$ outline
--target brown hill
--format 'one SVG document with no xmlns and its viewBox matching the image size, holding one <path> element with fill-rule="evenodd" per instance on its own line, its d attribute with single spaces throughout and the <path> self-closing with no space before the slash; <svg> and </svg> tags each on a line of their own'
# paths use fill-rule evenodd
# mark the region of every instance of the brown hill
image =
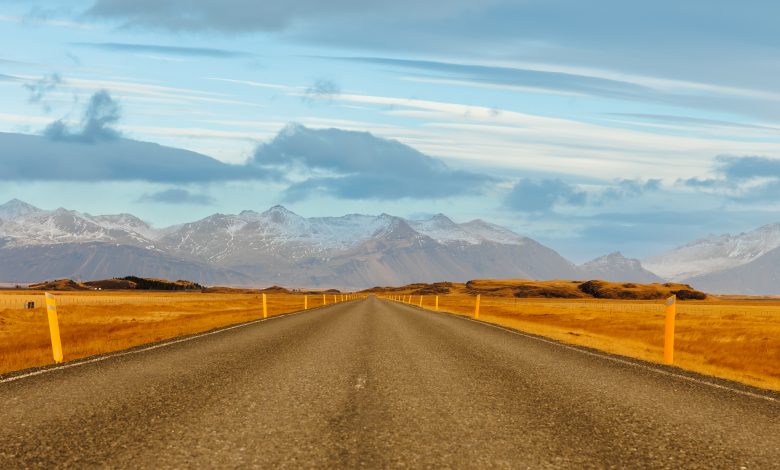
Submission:
<svg viewBox="0 0 780 470">
<path fill-rule="evenodd" d="M 129 276 L 122 278 L 117 278 L 101 280 L 89 281 L 81 283 L 68 279 L 62 279 L 29 285 L 28 289 L 41 290 L 71 291 L 80 290 L 173 290 L 177 291 L 186 290 L 201 290 L 205 288 L 199 284 L 184 280 L 171 281 L 167 280 L 150 278 L 141 278 L 133 276 Z"/>
<path fill-rule="evenodd" d="M 707 297 L 705 293 L 697 291 L 687 284 L 665 283 L 640 284 L 636 283 L 621 283 L 596 280 L 585 281 L 569 280 L 560 280 L 538 281 L 522 279 L 508 279 L 504 280 L 487 279 L 483 280 L 472 280 L 465 283 L 451 283 L 443 282 L 428 284 L 417 283 L 398 287 L 374 287 L 363 292 L 376 293 L 381 292 L 414 295 L 459 294 L 525 298 L 565 298 L 569 299 L 586 298 L 635 300 L 653 300 L 666 298 L 674 294 L 681 300 L 701 300 Z"/>
<path fill-rule="evenodd" d="M 58 280 L 48 281 L 29 285 L 28 289 L 36 290 L 59 291 L 69 291 L 92 290 L 92 289 L 84 284 L 68 279 L 60 279 Z"/>
<path fill-rule="evenodd" d="M 133 281 L 128 280 L 124 279 L 108 279 L 104 280 L 89 281 L 82 283 L 85 285 L 94 288 L 104 290 L 132 290 L 137 288 L 137 284 Z"/>
</svg>

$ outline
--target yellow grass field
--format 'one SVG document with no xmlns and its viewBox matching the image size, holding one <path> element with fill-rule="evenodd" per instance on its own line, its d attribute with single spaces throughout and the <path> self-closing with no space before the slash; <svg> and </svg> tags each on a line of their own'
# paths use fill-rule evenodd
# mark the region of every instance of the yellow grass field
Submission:
<svg viewBox="0 0 780 470">
<path fill-rule="evenodd" d="M 65 361 L 128 348 L 152 342 L 210 330 L 216 328 L 262 318 L 262 300 L 259 294 L 236 294 L 105 292 L 56 292 L 60 329 Z M 43 307 L 43 295 L 40 291 L 21 294 L 14 292 L 0 292 L 0 373 L 45 365 L 53 362 L 46 311 Z M 304 295 L 272 293 L 267 295 L 268 317 L 300 310 L 304 308 Z M 318 307 L 323 304 L 322 295 L 308 295 L 308 308 Z M 35 301 L 36 309 L 21 309 L 29 301 Z M 329 294 L 327 299 L 328 305 L 334 301 L 334 296 Z"/>
<path fill-rule="evenodd" d="M 134 292 L 61 292 L 56 294 L 64 354 L 66 361 L 262 318 L 262 300 L 258 293 Z M 711 298 L 707 300 L 678 302 L 675 354 L 675 366 L 764 388 L 780 390 L 780 299 Z M 626 300 L 517 298 L 482 294 L 481 298 L 480 319 L 565 342 L 659 363 L 663 356 L 664 307 L 661 300 Z M 0 292 L 0 373 L 53 363 L 42 292 Z M 455 288 L 453 294 L 439 296 L 439 311 L 468 316 L 474 313 L 475 297 Z M 268 293 L 267 298 L 269 316 L 303 310 L 304 294 Z M 435 295 L 422 295 L 422 307 L 434 309 Z M 307 296 L 309 308 L 322 306 L 322 295 Z M 377 292 L 379 296 L 408 296 L 412 291 L 397 290 L 385 293 Z M 340 295 L 327 294 L 327 304 L 342 300 Z M 29 301 L 36 302 L 36 309 L 21 309 Z M 412 294 L 411 304 L 419 305 L 421 296 Z"/>
<path fill-rule="evenodd" d="M 675 363 L 677 367 L 773 390 L 780 390 L 780 300 L 734 299 L 709 298 L 709 300 L 678 302 L 675 341 Z M 555 299 L 494 297 L 481 295 L 480 320 L 486 321 L 573 344 L 658 363 L 663 361 L 664 325 L 664 303 L 660 300 L 653 301 L 585 299 Z M 476 296 L 456 293 L 452 295 L 439 295 L 439 311 L 473 317 Z M 427 309 L 434 309 L 435 295 L 423 295 L 422 306 Z M 379 296 L 405 296 L 408 300 L 410 292 L 394 291 Z M 420 305 L 420 295 L 411 295 L 411 304 Z"/>
</svg>

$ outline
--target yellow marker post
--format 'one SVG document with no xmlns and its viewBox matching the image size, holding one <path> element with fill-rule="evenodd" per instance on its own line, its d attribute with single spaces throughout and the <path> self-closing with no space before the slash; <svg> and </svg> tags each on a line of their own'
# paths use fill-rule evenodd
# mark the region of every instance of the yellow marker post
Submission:
<svg viewBox="0 0 780 470">
<path fill-rule="evenodd" d="M 323 296 L 323 305 L 327 305 L 326 295 L 324 293 Z"/>
<path fill-rule="evenodd" d="M 438 311 L 439 309 L 439 295 L 435 296 L 435 311 Z"/>
<path fill-rule="evenodd" d="M 419 307 L 422 307 L 423 297 L 421 294 L 419 301 Z"/>
<path fill-rule="evenodd" d="M 266 295 L 264 292 L 262 295 L 262 301 L 263 317 L 264 319 L 267 318 L 267 300 Z"/>
<path fill-rule="evenodd" d="M 333 298 L 333 303 L 337 303 L 337 297 L 334 293 Z"/>
<path fill-rule="evenodd" d="M 55 296 L 49 293 L 45 293 L 45 301 L 49 325 L 52 346 L 53 358 L 56 363 L 61 363 L 63 360 L 63 354 L 60 335 Z"/>
<path fill-rule="evenodd" d="M 481 295 L 479 293 L 476 298 L 476 300 L 474 318 L 477 319 L 479 318 L 480 304 Z"/>
<path fill-rule="evenodd" d="M 308 296 L 306 295 L 304 295 L 304 310 L 308 309 Z"/>
<path fill-rule="evenodd" d="M 675 316 L 676 318 L 676 296 L 674 294 L 666 300 L 665 317 L 664 351 L 664 363 L 668 365 L 673 364 L 674 346 Z"/>
</svg>

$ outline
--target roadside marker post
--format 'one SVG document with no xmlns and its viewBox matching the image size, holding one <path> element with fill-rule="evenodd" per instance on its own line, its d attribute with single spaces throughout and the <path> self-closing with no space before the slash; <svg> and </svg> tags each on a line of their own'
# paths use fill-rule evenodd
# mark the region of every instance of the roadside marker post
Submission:
<svg viewBox="0 0 780 470">
<path fill-rule="evenodd" d="M 481 296 L 479 293 L 476 297 L 475 309 L 474 318 L 477 319 L 479 318 L 480 306 L 480 302 Z"/>
<path fill-rule="evenodd" d="M 439 295 L 435 296 L 435 311 L 438 311 L 439 309 Z"/>
<path fill-rule="evenodd" d="M 264 319 L 267 318 L 267 302 L 266 295 L 264 292 L 262 295 L 262 301 L 263 317 Z"/>
<path fill-rule="evenodd" d="M 419 307 L 422 307 L 423 297 L 421 294 L 419 301 Z"/>
<path fill-rule="evenodd" d="M 60 335 L 55 296 L 49 293 L 45 293 L 45 302 L 46 306 L 52 346 L 53 358 L 56 363 L 61 363 L 63 360 L 63 354 Z"/>
<path fill-rule="evenodd" d="M 326 295 L 324 293 L 323 296 L 323 305 L 327 305 Z"/>
<path fill-rule="evenodd" d="M 308 296 L 306 295 L 304 295 L 304 310 L 307 310 L 308 308 Z"/>
<path fill-rule="evenodd" d="M 666 300 L 665 315 L 664 353 L 664 363 L 668 365 L 673 365 L 674 347 L 674 338 L 676 309 L 676 295 L 673 295 Z"/>
<path fill-rule="evenodd" d="M 333 302 L 334 304 L 337 303 L 337 297 L 334 293 L 333 298 Z"/>
</svg>

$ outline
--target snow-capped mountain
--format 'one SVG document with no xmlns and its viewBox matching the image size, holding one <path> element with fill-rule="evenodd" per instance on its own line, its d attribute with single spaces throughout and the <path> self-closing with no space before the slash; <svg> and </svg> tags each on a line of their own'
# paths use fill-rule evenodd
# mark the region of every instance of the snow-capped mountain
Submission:
<svg viewBox="0 0 780 470">
<path fill-rule="evenodd" d="M 735 267 L 693 277 L 684 281 L 700 289 L 705 289 L 709 292 L 725 294 L 770 295 L 780 295 L 780 248 L 776 248 L 749 262 Z"/>
<path fill-rule="evenodd" d="M 759 258 L 780 246 L 780 224 L 770 224 L 759 228 L 753 231 L 736 235 L 727 234 L 707 237 L 644 260 L 641 263 L 649 270 L 665 278 L 676 281 L 682 281 L 745 265 Z"/>
<path fill-rule="evenodd" d="M 581 265 L 580 268 L 587 278 L 604 280 L 618 282 L 626 282 L 649 283 L 664 282 L 664 280 L 658 276 L 644 268 L 639 260 L 624 257 L 620 252 L 615 252 L 608 255 L 597 258 Z"/>
<path fill-rule="evenodd" d="M 528 239 L 497 225 L 490 224 L 479 219 L 461 224 L 457 224 L 443 214 L 437 214 L 429 219 L 416 221 L 408 221 L 409 225 L 419 233 L 426 235 L 440 243 L 462 243 L 474 245 L 487 242 L 491 242 L 512 245 L 524 245 Z"/>
<path fill-rule="evenodd" d="M 42 211 L 36 207 L 17 199 L 13 199 L 0 206 L 0 220 L 11 220 L 29 214 Z"/>
<path fill-rule="evenodd" d="M 416 281 L 461 280 L 484 277 L 573 278 L 580 274 L 578 268 L 549 248 L 501 227 L 478 220 L 459 224 L 440 214 L 424 220 L 408 220 L 386 214 L 376 216 L 353 214 L 337 217 L 302 217 L 278 205 L 264 212 L 244 211 L 236 215 L 216 214 L 194 222 L 158 229 L 129 214 L 95 216 L 61 208 L 51 211 L 41 210 L 15 200 L 0 207 L 0 281 L 35 281 L 58 277 L 100 277 L 131 274 L 148 276 L 186 278 L 199 282 L 256 285 L 272 283 L 307 286 L 367 287 L 378 284 L 397 284 Z"/>
<path fill-rule="evenodd" d="M 155 231 L 138 219 L 130 215 L 110 216 L 93 216 L 61 208 L 51 211 L 45 211 L 28 206 L 20 206 L 14 202 L 10 210 L 4 205 L 0 207 L 0 213 L 9 214 L 16 210 L 18 215 L 5 218 L 0 229 L 0 238 L 4 238 L 7 247 L 69 243 L 97 242 L 135 245 L 153 248 Z M 18 211 L 19 207 L 35 209 Z"/>
</svg>

